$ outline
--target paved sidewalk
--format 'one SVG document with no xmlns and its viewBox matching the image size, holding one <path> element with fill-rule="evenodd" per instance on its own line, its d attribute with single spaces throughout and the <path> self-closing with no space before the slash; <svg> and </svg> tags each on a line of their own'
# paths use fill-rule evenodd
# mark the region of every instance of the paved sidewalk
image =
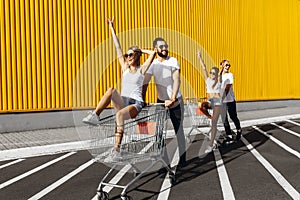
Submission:
<svg viewBox="0 0 300 200">
<path fill-rule="evenodd" d="M 83 148 L 84 149 L 87 144 L 83 143 L 88 139 L 89 131 L 88 126 L 77 126 L 79 127 L 57 128 L 18 132 L 0 133 L 0 161 L 3 160 L 11 158 L 16 154 L 17 155 L 26 150 L 30 153 L 21 156 L 27 157 L 33 154 L 38 155 L 44 153 L 55 153 Z M 275 101 L 253 102 L 238 103 L 238 116 L 241 122 L 242 128 L 248 126 L 286 119 L 295 118 L 300 118 L 300 100 L 290 100 L 286 101 Z M 184 126 L 187 129 L 190 125 L 188 117 L 185 117 Z"/>
</svg>

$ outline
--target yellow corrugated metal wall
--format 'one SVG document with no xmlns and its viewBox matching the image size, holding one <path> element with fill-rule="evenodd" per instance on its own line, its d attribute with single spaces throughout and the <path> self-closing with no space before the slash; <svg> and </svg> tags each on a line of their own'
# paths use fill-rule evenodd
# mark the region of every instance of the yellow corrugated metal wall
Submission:
<svg viewBox="0 0 300 200">
<path fill-rule="evenodd" d="M 225 58 L 229 59 L 232 64 L 231 70 L 235 76 L 235 82 L 234 87 L 238 101 L 286 99 L 300 98 L 299 78 L 300 48 L 300 0 L 211 0 L 129 0 L 125 1 L 77 0 L 14 0 L 3 0 L 0 4 L 0 32 L 1 36 L 0 53 L 0 112 L 48 110 L 94 107 L 108 87 L 119 86 L 120 71 L 105 18 L 115 16 L 117 33 L 122 33 L 143 28 L 151 29 L 139 35 L 138 46 L 151 48 L 152 40 L 162 32 L 158 28 L 171 31 L 164 36 L 170 45 L 170 55 L 177 57 L 182 69 L 182 90 L 185 96 L 205 96 L 204 82 L 198 69 L 199 63 L 196 57 L 195 46 L 201 45 L 207 54 L 205 56 L 210 67 Z M 125 43 L 123 51 L 136 41 L 136 36 L 125 36 L 120 42 Z M 155 97 L 155 89 L 151 86 L 148 96 L 148 101 L 153 101 Z M 187 42 L 181 44 L 177 39 L 179 34 L 183 34 Z M 101 49 L 92 55 L 90 53 L 101 45 Z M 115 58 L 107 66 L 107 62 L 111 60 L 112 54 Z M 86 59 L 89 54 L 92 58 Z"/>
</svg>

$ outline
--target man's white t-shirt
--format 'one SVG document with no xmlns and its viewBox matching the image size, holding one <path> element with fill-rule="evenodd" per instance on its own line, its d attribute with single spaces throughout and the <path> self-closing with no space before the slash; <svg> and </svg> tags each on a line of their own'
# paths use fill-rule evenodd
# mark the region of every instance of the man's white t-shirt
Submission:
<svg viewBox="0 0 300 200">
<path fill-rule="evenodd" d="M 153 75 L 157 90 L 158 94 L 158 99 L 163 101 L 171 99 L 172 94 L 172 90 L 174 81 L 172 77 L 173 72 L 180 69 L 180 67 L 176 58 L 172 57 L 167 57 L 167 59 L 161 62 L 156 59 L 153 62 L 146 73 Z M 181 96 L 181 94 L 179 90 L 176 98 L 182 97 Z"/>
<path fill-rule="evenodd" d="M 222 75 L 222 84 L 221 89 L 222 91 L 221 96 L 225 91 L 225 89 L 227 84 L 231 84 L 231 86 L 228 93 L 224 99 L 223 101 L 224 103 L 229 102 L 233 102 L 235 100 L 235 96 L 233 90 L 233 78 L 234 80 L 233 74 L 229 72 L 230 73 L 226 73 Z"/>
</svg>

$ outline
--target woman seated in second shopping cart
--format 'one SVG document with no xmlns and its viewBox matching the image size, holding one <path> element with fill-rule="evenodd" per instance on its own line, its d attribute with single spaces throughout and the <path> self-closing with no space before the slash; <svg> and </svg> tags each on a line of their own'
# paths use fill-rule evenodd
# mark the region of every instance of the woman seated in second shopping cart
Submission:
<svg viewBox="0 0 300 200">
<path fill-rule="evenodd" d="M 121 142 L 123 137 L 124 129 L 124 121 L 131 118 L 135 118 L 141 110 L 143 106 L 142 89 L 144 75 L 148 69 L 152 62 L 157 52 L 150 50 L 146 50 L 140 49 L 136 46 L 130 47 L 125 55 L 123 55 L 121 46 L 113 25 L 114 18 L 110 19 L 107 19 L 107 21 L 111 30 L 114 44 L 115 45 L 119 62 L 122 68 L 123 75 L 122 76 L 122 85 L 121 96 L 115 88 L 109 88 L 101 99 L 97 106 L 95 110 L 82 120 L 83 122 L 89 124 L 96 125 L 100 122 L 99 114 L 110 104 L 111 100 L 116 111 L 117 109 L 116 118 L 115 141 L 114 148 L 109 156 L 105 159 L 107 162 L 112 161 L 121 157 L 120 148 Z M 148 58 L 143 65 L 140 65 L 140 58 L 142 53 L 149 54 Z"/>
<path fill-rule="evenodd" d="M 200 51 L 198 51 L 197 55 L 199 56 L 200 62 L 202 66 L 204 76 L 206 84 L 206 89 L 208 100 L 209 101 L 200 103 L 199 107 L 202 112 L 209 118 L 212 120 L 211 135 L 210 142 L 208 147 L 205 151 L 205 153 L 209 153 L 210 152 L 215 148 L 216 148 L 215 143 L 215 139 L 217 131 L 217 124 L 218 120 L 221 110 L 222 103 L 221 94 L 221 81 L 222 83 L 221 77 L 222 77 L 219 73 L 219 69 L 216 67 L 212 67 L 210 71 L 210 75 L 209 77 L 208 72 Z M 208 111 L 208 109 L 213 109 L 212 117 L 211 115 Z"/>
</svg>

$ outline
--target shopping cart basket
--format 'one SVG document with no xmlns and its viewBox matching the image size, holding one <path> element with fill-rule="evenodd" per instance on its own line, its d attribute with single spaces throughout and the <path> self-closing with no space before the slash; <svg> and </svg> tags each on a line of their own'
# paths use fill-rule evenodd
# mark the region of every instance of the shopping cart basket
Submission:
<svg viewBox="0 0 300 200">
<path fill-rule="evenodd" d="M 191 142 L 191 133 L 195 130 L 199 133 L 203 135 L 209 139 L 210 137 L 211 120 L 205 115 L 204 115 L 200 109 L 199 110 L 198 104 L 206 101 L 206 98 L 192 98 L 186 97 L 186 101 L 188 112 L 189 115 L 191 120 L 192 126 L 186 137 L 188 142 Z"/>
<path fill-rule="evenodd" d="M 171 183 L 174 183 L 175 179 L 175 175 L 163 159 L 163 152 L 165 149 L 165 140 L 166 136 L 165 127 L 167 111 L 164 107 L 159 105 L 160 106 L 152 106 L 144 108 L 135 119 L 131 119 L 124 122 L 124 133 L 121 145 L 120 146 L 121 157 L 111 163 L 106 163 L 111 165 L 112 167 L 104 177 L 100 183 L 97 190 L 97 196 L 99 200 L 108 199 L 108 193 L 102 189 L 106 186 L 115 187 L 124 189 L 121 193 L 121 199 L 126 200 L 131 199 L 126 193 L 128 187 L 150 170 L 157 162 L 161 162 L 166 169 L 168 170 Z M 89 150 L 95 161 L 105 163 L 105 159 L 109 154 L 115 143 L 115 115 L 110 116 L 102 119 L 97 126 L 90 126 L 90 130 L 91 134 L 94 139 L 91 142 L 91 149 Z M 122 185 L 112 184 L 108 182 L 105 182 L 111 173 L 120 165 L 129 165 L 137 175 L 126 185 Z M 144 161 L 151 162 L 145 169 L 140 170 L 135 165 Z"/>
</svg>

